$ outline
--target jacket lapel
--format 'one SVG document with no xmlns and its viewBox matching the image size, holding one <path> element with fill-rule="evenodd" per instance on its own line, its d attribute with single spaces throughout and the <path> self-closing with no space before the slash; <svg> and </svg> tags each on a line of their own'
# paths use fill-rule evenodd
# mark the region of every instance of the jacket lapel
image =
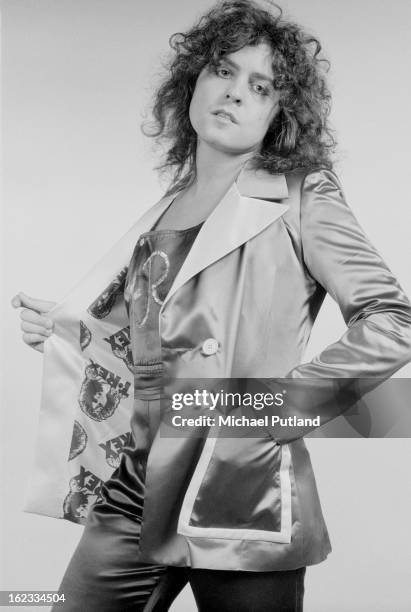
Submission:
<svg viewBox="0 0 411 612">
<path fill-rule="evenodd" d="M 209 266 L 252 238 L 285 213 L 289 206 L 284 204 L 266 200 L 282 200 L 288 197 L 287 183 L 284 175 L 271 175 L 263 171 L 245 171 L 244 166 L 238 178 L 231 186 L 203 225 L 192 246 L 163 303 L 162 308 L 176 291 L 186 282 L 202 270 Z"/>
</svg>

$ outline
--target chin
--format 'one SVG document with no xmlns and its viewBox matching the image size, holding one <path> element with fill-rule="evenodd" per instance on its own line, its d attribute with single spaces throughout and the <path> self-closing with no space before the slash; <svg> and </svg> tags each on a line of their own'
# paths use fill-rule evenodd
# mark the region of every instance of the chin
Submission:
<svg viewBox="0 0 411 612">
<path fill-rule="evenodd" d="M 237 143 L 233 142 L 233 140 L 229 134 L 225 133 L 217 128 L 211 127 L 211 130 L 208 125 L 207 128 L 200 130 L 196 130 L 197 134 L 197 138 L 205 143 L 209 146 L 219 150 L 227 150 L 227 152 L 233 152 L 240 148 L 244 148 L 241 144 L 238 148 Z"/>
</svg>

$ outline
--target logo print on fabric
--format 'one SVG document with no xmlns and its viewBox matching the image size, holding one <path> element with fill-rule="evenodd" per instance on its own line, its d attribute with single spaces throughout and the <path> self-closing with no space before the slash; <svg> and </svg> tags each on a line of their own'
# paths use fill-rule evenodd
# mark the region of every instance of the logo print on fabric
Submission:
<svg viewBox="0 0 411 612">
<path fill-rule="evenodd" d="M 90 344 L 92 337 L 91 331 L 88 328 L 83 321 L 80 320 L 80 346 L 82 351 Z"/>
<path fill-rule="evenodd" d="M 93 420 L 100 421 L 107 419 L 113 415 L 121 399 L 129 396 L 130 382 L 122 380 L 120 376 L 115 374 L 98 364 L 93 362 L 86 366 L 83 380 L 79 396 L 79 404 L 82 411 Z"/>
<path fill-rule="evenodd" d="M 79 422 L 76 419 L 74 422 L 71 445 L 69 455 L 69 461 L 73 459 L 83 452 L 86 447 L 88 438 L 87 434 L 85 430 Z"/>
<path fill-rule="evenodd" d="M 117 298 L 123 291 L 128 268 L 126 265 L 108 286 L 96 299 L 88 308 L 87 312 L 96 318 L 101 319 L 106 317 L 111 311 Z"/>
<path fill-rule="evenodd" d="M 115 469 L 120 465 L 121 454 L 126 446 L 130 446 L 132 441 L 131 432 L 127 432 L 104 442 L 98 444 L 105 451 L 105 455 L 108 465 Z"/>
<path fill-rule="evenodd" d="M 133 358 L 131 349 L 130 338 L 130 328 L 131 327 L 127 326 L 107 338 L 103 338 L 103 340 L 109 343 L 112 351 L 115 356 L 122 360 L 130 371 L 133 372 Z"/>
<path fill-rule="evenodd" d="M 135 289 L 135 282 L 137 278 L 133 277 L 127 290 L 134 302 L 134 312 L 135 322 L 138 327 L 145 327 L 150 314 L 150 310 L 153 300 L 157 305 L 161 306 L 164 300 L 160 297 L 159 292 L 161 285 L 164 285 L 161 289 L 165 290 L 165 283 L 170 271 L 170 263 L 168 255 L 164 252 L 156 249 L 145 261 L 141 268 L 146 275 L 140 278 L 139 288 Z M 154 273 L 152 268 L 157 268 Z M 146 285 L 149 284 L 149 291 Z M 157 257 L 158 261 L 154 264 Z"/>
<path fill-rule="evenodd" d="M 71 478 L 69 482 L 69 492 L 64 500 L 63 505 L 64 518 L 73 522 L 84 524 L 89 511 L 92 505 L 96 502 L 102 499 L 100 494 L 103 481 L 90 471 L 81 466 L 79 474 Z"/>
</svg>

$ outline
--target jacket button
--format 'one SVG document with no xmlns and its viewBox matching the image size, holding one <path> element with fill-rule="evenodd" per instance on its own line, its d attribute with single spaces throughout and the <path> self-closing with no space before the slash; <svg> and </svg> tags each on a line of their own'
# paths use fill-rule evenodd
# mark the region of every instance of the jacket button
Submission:
<svg viewBox="0 0 411 612">
<path fill-rule="evenodd" d="M 203 342 L 202 347 L 202 353 L 205 355 L 212 355 L 216 353 L 218 349 L 219 345 L 218 341 L 216 339 L 212 338 L 208 338 Z"/>
</svg>

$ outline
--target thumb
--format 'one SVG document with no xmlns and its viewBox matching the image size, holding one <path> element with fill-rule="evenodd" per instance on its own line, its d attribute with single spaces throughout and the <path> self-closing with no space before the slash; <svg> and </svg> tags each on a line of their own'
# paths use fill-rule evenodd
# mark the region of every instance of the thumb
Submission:
<svg viewBox="0 0 411 612">
<path fill-rule="evenodd" d="M 14 296 L 11 301 L 11 305 L 15 308 L 24 307 L 31 309 L 39 313 L 47 313 L 56 304 L 55 302 L 38 299 L 32 297 L 22 292 L 20 292 Z"/>
</svg>

